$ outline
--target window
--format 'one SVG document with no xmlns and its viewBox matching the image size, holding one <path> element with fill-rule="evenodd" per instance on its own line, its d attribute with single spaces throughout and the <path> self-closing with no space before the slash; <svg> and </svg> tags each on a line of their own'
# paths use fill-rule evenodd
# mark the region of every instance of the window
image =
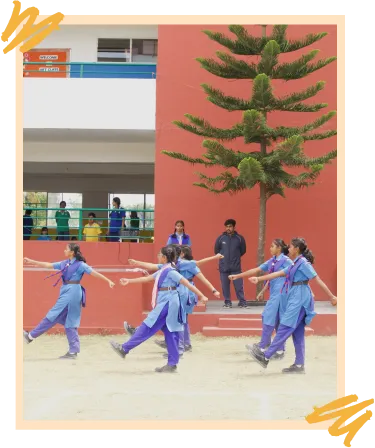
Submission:
<svg viewBox="0 0 375 448">
<path fill-rule="evenodd" d="M 154 63 L 157 61 L 158 49 L 158 39 L 118 39 L 98 38 L 97 59 L 98 62 L 146 62 Z"/>
<path fill-rule="evenodd" d="M 158 41 L 155 39 L 132 39 L 132 62 L 156 62 L 157 58 L 158 50 Z"/>
<path fill-rule="evenodd" d="M 47 199 L 48 195 L 47 192 L 23 192 L 23 205 L 25 209 L 33 209 L 32 217 L 34 221 L 34 227 L 39 228 L 47 225 L 47 214 L 46 210 L 39 210 L 37 209 L 47 208 Z"/>
<path fill-rule="evenodd" d="M 145 228 L 150 229 L 154 229 L 154 221 L 155 213 L 153 212 L 145 212 L 144 221 Z M 146 194 L 145 197 L 145 209 L 154 211 L 155 207 L 155 195 L 153 194 Z"/>
<path fill-rule="evenodd" d="M 154 226 L 154 213 L 153 213 L 155 201 L 155 194 L 133 194 L 111 193 L 109 196 L 109 203 L 108 208 L 112 208 L 112 202 L 114 197 L 118 197 L 120 199 L 121 203 L 120 207 L 124 208 L 127 211 L 126 216 L 126 226 L 130 226 L 130 211 L 141 210 L 152 210 L 152 212 L 139 212 L 138 216 L 140 219 L 140 228 L 146 230 L 153 230 Z"/>
<path fill-rule="evenodd" d="M 98 38 L 97 61 L 100 62 L 131 62 L 131 43 L 130 39 L 114 39 Z"/>
</svg>

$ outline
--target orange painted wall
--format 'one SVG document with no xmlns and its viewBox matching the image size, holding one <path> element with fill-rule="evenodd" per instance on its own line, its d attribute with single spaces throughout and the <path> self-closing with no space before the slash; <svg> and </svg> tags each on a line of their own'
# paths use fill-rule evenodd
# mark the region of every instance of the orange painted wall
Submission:
<svg viewBox="0 0 375 448">
<path fill-rule="evenodd" d="M 255 266 L 258 229 L 258 189 L 242 193 L 234 197 L 227 195 L 216 196 L 192 185 L 198 178 L 192 174 L 198 170 L 214 176 L 215 171 L 177 161 L 161 154 L 161 149 L 183 152 L 193 157 L 201 156 L 204 151 L 201 145 L 203 139 L 180 129 L 172 124 L 172 120 L 183 120 L 185 112 L 203 117 L 216 126 L 230 127 L 241 119 L 241 113 L 225 111 L 207 101 L 199 84 L 208 83 L 230 95 L 249 98 L 251 93 L 251 81 L 226 80 L 213 76 L 201 68 L 195 57 L 213 57 L 216 50 L 226 50 L 202 33 L 202 28 L 227 33 L 227 26 L 159 26 L 159 41 L 156 125 L 156 168 L 155 175 L 156 217 L 155 240 L 157 245 L 163 244 L 176 219 L 184 219 L 187 232 L 191 235 L 195 257 L 199 258 L 212 253 L 215 238 L 223 231 L 223 223 L 228 218 L 236 218 L 238 230 L 247 240 L 247 253 L 243 259 L 243 267 L 247 269 Z M 300 192 L 290 190 L 286 192 L 287 198 L 275 197 L 268 202 L 267 223 L 267 248 L 273 238 L 278 237 L 288 240 L 294 236 L 304 236 L 316 257 L 316 270 L 332 291 L 336 291 L 336 162 L 327 167 L 313 188 Z M 329 106 L 321 113 L 271 113 L 268 120 L 272 126 L 298 126 L 311 122 L 323 113 L 337 109 L 336 86 L 336 62 L 303 79 L 289 82 L 279 81 L 274 82 L 275 93 L 280 96 L 303 89 L 321 80 L 326 80 L 326 88 L 316 96 L 313 102 L 327 102 Z M 291 39 L 298 39 L 309 33 L 327 31 L 330 35 L 306 49 L 281 56 L 281 61 L 290 61 L 313 49 L 320 49 L 319 59 L 337 55 L 336 26 L 289 26 L 287 35 Z M 316 156 L 336 148 L 336 138 L 305 143 L 306 154 Z M 207 277 L 219 288 L 219 280 L 216 264 L 204 267 Z M 226 146 L 239 150 L 257 150 L 256 145 L 248 146 L 238 139 Z M 246 281 L 245 292 L 248 299 L 254 299 L 255 288 Z M 249 31 L 260 37 L 261 29 L 256 26 L 248 26 Z M 321 129 L 326 130 L 337 127 L 334 119 Z M 317 300 L 328 299 L 319 291 L 315 291 Z"/>
<path fill-rule="evenodd" d="M 152 286 L 135 284 L 123 288 L 119 283 L 120 277 L 138 277 L 138 274 L 119 272 L 101 272 L 116 283 L 116 287 L 111 290 L 105 282 L 87 275 L 83 277 L 82 283 L 87 292 L 87 304 L 82 314 L 80 334 L 96 333 L 103 329 L 107 332 L 116 332 L 123 327 L 123 321 L 127 320 L 133 324 L 138 324 L 143 320 L 142 315 L 143 310 L 150 308 Z M 58 298 L 59 286 L 53 287 L 58 276 L 44 280 L 52 271 L 24 271 L 23 278 L 23 312 L 25 329 L 31 329 L 42 319 Z M 89 264 L 97 269 L 104 268 L 120 269 L 128 267 L 127 260 L 132 257 L 147 260 L 153 260 L 154 244 L 108 243 L 91 243 L 81 242 L 81 249 Z M 64 260 L 64 254 L 65 242 L 23 241 L 24 255 L 32 259 L 54 262 Z"/>
<path fill-rule="evenodd" d="M 238 230 L 246 239 L 248 248 L 242 264 L 245 269 L 254 266 L 256 258 L 258 207 L 258 189 L 233 197 L 226 195 L 216 196 L 192 185 L 196 178 L 192 173 L 199 169 L 161 155 L 162 149 L 184 152 L 194 156 L 202 155 L 201 138 L 176 128 L 171 122 L 183 118 L 184 113 L 190 113 L 204 117 L 217 126 L 229 127 L 239 120 L 241 114 L 224 112 L 207 101 L 200 87 L 201 83 L 207 82 L 231 95 L 250 97 L 251 82 L 222 80 L 202 70 L 194 58 L 201 56 L 209 57 L 222 48 L 201 33 L 202 26 L 160 26 L 157 87 L 155 190 L 156 198 L 155 244 L 107 243 L 80 243 L 89 264 L 95 267 L 126 266 L 129 257 L 153 262 L 160 247 L 165 244 L 176 219 L 185 219 L 187 233 L 191 234 L 195 259 L 212 254 L 215 239 L 222 232 L 224 219 L 233 218 L 238 221 Z M 303 192 L 287 191 L 287 199 L 272 198 L 268 205 L 267 222 L 267 247 L 274 237 L 281 237 L 287 240 L 296 235 L 305 237 L 316 256 L 316 270 L 332 290 L 336 292 L 336 163 L 325 169 L 316 186 Z M 125 288 L 118 285 L 112 292 L 102 281 L 85 276 L 83 283 L 87 287 L 88 302 L 82 318 L 81 334 L 103 328 L 121 328 L 124 318 L 137 324 L 142 320 L 142 310 L 150 308 L 151 287 L 135 285 Z M 53 279 L 43 280 L 47 273 L 24 271 L 24 327 L 31 328 L 40 320 L 57 299 L 58 291 L 52 287 Z M 301 90 L 319 80 L 327 80 L 326 89 L 316 97 L 316 101 L 329 103 L 327 110 L 336 109 L 336 64 L 332 64 L 303 80 L 275 83 L 276 94 L 283 95 L 295 90 Z M 329 36 L 311 47 L 321 49 L 320 57 L 336 56 L 336 26 L 290 26 L 288 32 L 289 38 L 296 39 L 312 32 L 329 31 Z M 45 261 L 58 261 L 63 259 L 64 242 L 24 241 L 24 256 Z M 314 120 L 320 114 L 275 113 L 269 116 L 271 125 L 297 126 Z M 335 138 L 326 141 L 306 142 L 306 152 L 310 155 L 322 154 L 336 147 Z M 204 267 L 203 271 L 217 288 L 221 290 L 216 262 Z M 246 281 L 245 292 L 248 299 L 254 299 L 255 288 Z M 305 51 L 299 51 L 282 57 L 291 60 Z M 240 150 L 244 145 L 239 141 L 227 146 Z M 209 26 L 213 30 L 226 32 L 226 26 Z M 107 273 L 117 282 L 123 273 Z M 326 299 L 320 291 L 314 291 L 317 300 Z M 254 34 L 260 35 L 259 27 L 249 27 Z M 324 129 L 337 126 L 333 119 Z"/>
</svg>

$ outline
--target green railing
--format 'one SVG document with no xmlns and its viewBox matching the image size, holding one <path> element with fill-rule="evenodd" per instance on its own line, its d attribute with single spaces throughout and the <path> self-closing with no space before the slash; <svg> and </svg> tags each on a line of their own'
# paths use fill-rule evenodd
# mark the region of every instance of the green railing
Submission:
<svg viewBox="0 0 375 448">
<path fill-rule="evenodd" d="M 88 213 L 95 213 L 96 217 L 94 221 L 99 225 L 102 232 L 98 239 L 105 242 L 106 236 L 110 229 L 110 220 L 109 213 L 119 209 L 109 208 L 65 208 L 64 211 L 69 211 L 70 217 L 68 222 L 69 230 L 69 239 L 76 237 L 79 241 L 83 240 L 84 234 L 83 230 L 89 220 Z M 153 242 L 154 226 L 154 210 L 150 209 L 120 209 L 128 215 L 132 212 L 137 212 L 138 218 L 131 218 L 130 216 L 125 216 L 125 228 L 120 230 L 120 240 L 136 240 L 144 242 Z M 25 232 L 25 228 L 30 229 L 29 225 L 24 225 L 23 238 L 34 240 L 41 235 L 41 229 L 45 226 L 48 230 L 48 236 L 57 239 L 58 235 L 57 225 L 55 216 L 57 211 L 61 211 L 61 208 L 41 207 L 29 204 L 24 204 L 24 217 L 26 209 L 32 211 L 31 217 L 34 221 L 31 230 L 32 234 Z M 139 227 L 136 225 L 135 220 L 139 220 Z"/>
<path fill-rule="evenodd" d="M 114 62 L 51 62 L 47 61 L 33 62 L 23 61 L 23 67 L 24 77 L 26 77 L 31 73 L 40 73 L 42 78 L 44 73 L 53 72 L 66 74 L 66 77 L 73 78 L 121 78 L 152 79 L 156 78 L 156 63 L 136 63 Z M 66 67 L 66 70 L 60 72 L 59 67 Z M 32 68 L 39 65 L 39 68 Z"/>
</svg>

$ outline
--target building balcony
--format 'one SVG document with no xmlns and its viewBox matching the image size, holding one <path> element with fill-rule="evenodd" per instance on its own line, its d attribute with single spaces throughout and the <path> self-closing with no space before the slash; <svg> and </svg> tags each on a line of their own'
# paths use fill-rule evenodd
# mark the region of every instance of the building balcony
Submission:
<svg viewBox="0 0 375 448">
<path fill-rule="evenodd" d="M 24 66 L 24 129 L 81 129 L 134 130 L 155 130 L 156 94 L 156 64 L 124 63 L 45 63 L 43 64 L 26 62 Z"/>
</svg>

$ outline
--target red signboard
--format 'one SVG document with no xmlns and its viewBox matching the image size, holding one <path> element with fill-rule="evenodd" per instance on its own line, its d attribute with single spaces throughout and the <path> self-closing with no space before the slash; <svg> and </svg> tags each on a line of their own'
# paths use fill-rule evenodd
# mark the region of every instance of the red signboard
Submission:
<svg viewBox="0 0 375 448">
<path fill-rule="evenodd" d="M 53 49 L 33 49 L 23 54 L 24 62 L 30 62 L 41 63 L 39 64 L 34 64 L 30 65 L 24 64 L 23 77 L 43 77 L 64 78 L 68 76 L 69 69 L 67 65 L 59 65 L 49 64 L 47 63 L 60 62 L 68 62 L 69 56 L 69 50 Z"/>
</svg>

